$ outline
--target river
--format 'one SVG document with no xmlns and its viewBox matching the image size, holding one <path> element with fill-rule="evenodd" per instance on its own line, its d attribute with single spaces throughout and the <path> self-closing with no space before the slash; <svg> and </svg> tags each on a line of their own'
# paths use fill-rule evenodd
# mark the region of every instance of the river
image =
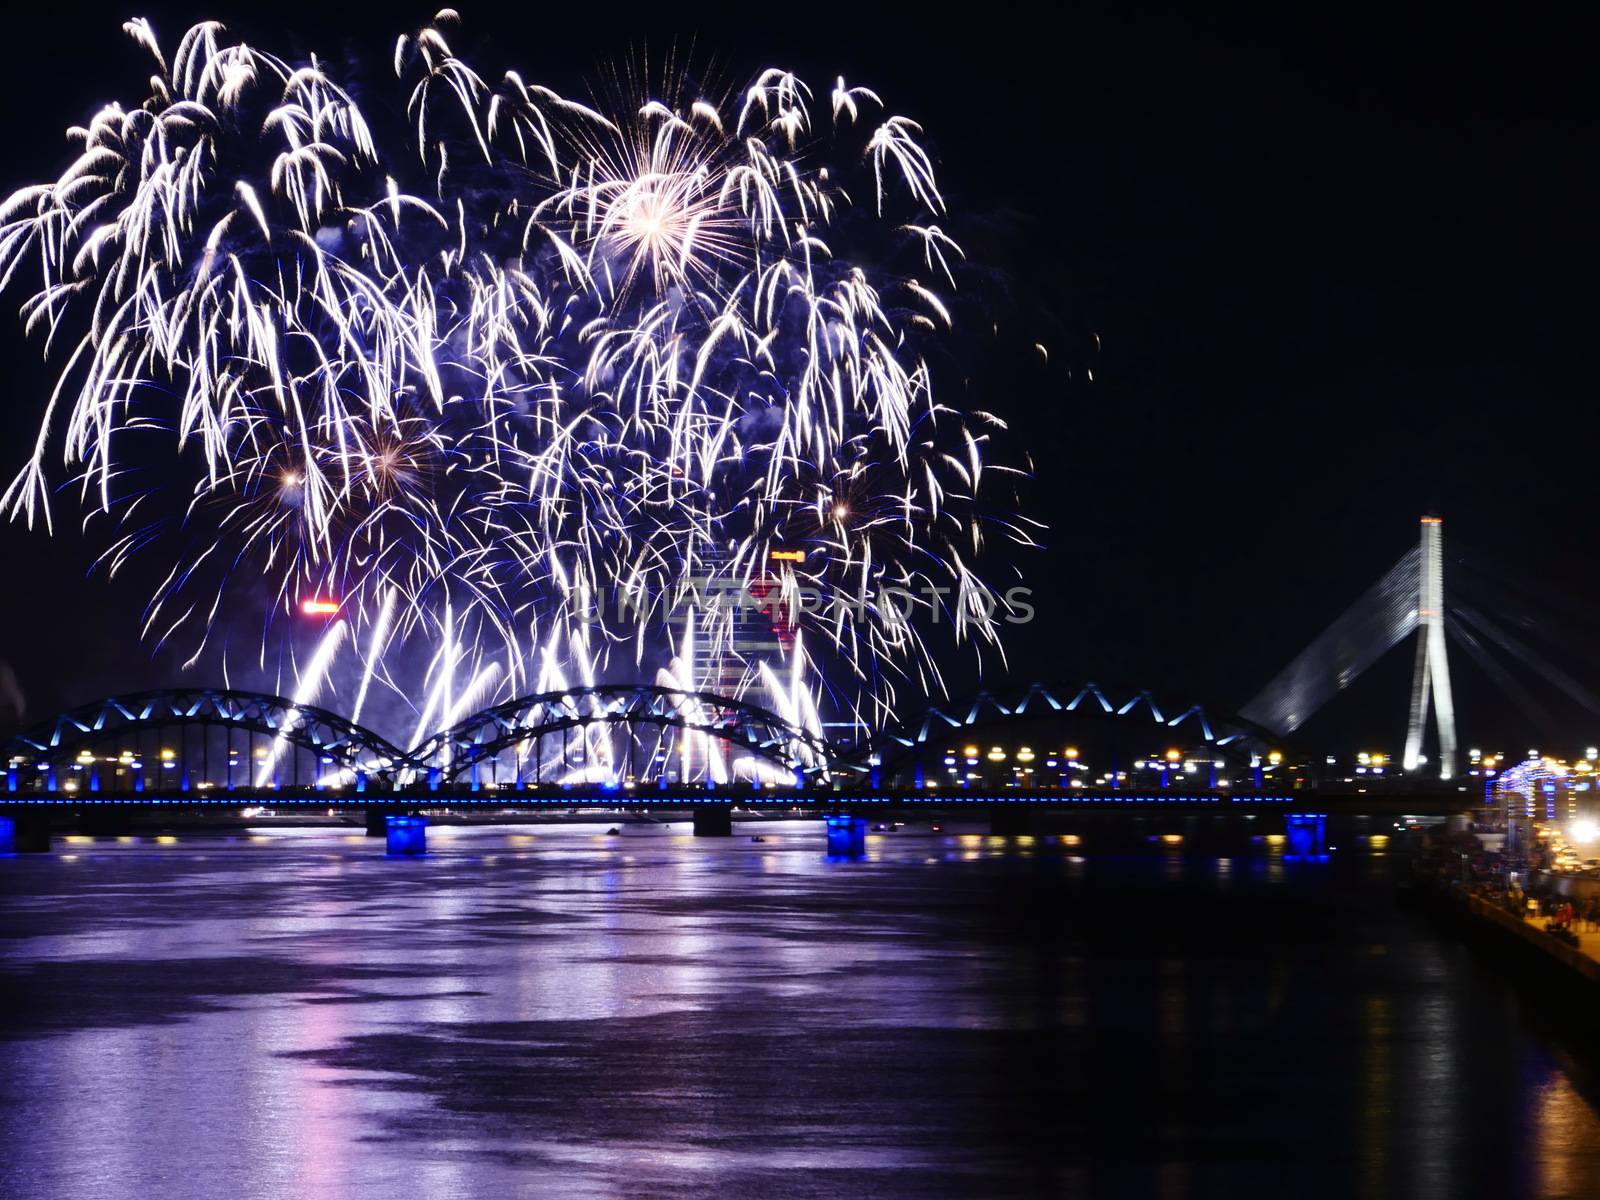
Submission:
<svg viewBox="0 0 1600 1200">
<path fill-rule="evenodd" d="M 1267 849 L 1229 858 L 1168 852 L 1100 858 L 1050 840 L 915 831 L 872 836 L 864 861 L 828 861 L 817 824 L 782 823 L 701 840 L 676 827 L 433 828 L 426 858 L 393 860 L 360 834 L 329 829 L 167 838 L 58 840 L 54 854 L 0 858 L 0 1195 L 16 1200 L 361 1197 L 1159 1196 L 1600 1196 L 1600 1119 L 1591 1057 L 1553 1004 L 1392 896 L 1393 855 L 1347 846 L 1325 863 L 1287 863 Z"/>
</svg>

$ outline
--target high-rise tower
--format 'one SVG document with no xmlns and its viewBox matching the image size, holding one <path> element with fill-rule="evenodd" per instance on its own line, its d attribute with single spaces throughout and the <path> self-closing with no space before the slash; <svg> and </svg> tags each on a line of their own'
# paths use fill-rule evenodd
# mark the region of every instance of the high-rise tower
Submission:
<svg viewBox="0 0 1600 1200">
<path fill-rule="evenodd" d="M 1454 775 L 1457 751 L 1455 716 L 1446 649 L 1442 555 L 1442 520 L 1435 516 L 1424 516 L 1421 523 L 1421 553 L 1417 619 L 1418 636 L 1408 729 L 1403 758 L 1404 770 L 1415 771 L 1419 762 L 1430 697 L 1436 714 L 1439 739 L 1439 777 L 1446 780 Z"/>
</svg>

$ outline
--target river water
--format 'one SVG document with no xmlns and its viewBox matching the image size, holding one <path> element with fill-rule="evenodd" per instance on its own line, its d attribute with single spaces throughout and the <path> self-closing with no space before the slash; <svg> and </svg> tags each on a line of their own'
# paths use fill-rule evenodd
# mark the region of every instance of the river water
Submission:
<svg viewBox="0 0 1600 1200">
<path fill-rule="evenodd" d="M 59 842 L 53 855 L 1 858 L 0 1195 L 10 1199 L 359 1197 L 1242 1196 L 1600 1196 L 1600 1097 L 1569 1019 L 1423 914 L 1394 906 L 1389 857 L 1354 847 L 1323 863 L 1287 863 L 1266 851 L 1238 856 L 1084 857 L 1055 840 L 902 832 L 872 837 L 865 861 L 827 861 L 818 825 L 791 823 L 697 841 L 684 827 L 433 829 L 426 859 L 387 859 L 376 842 L 339 830 Z"/>
</svg>

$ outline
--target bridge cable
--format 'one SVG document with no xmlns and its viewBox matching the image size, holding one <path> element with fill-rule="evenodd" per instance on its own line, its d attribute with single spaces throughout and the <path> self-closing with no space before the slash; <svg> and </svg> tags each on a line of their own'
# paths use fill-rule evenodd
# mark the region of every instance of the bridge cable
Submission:
<svg viewBox="0 0 1600 1200">
<path fill-rule="evenodd" d="M 1375 584 L 1337 618 L 1282 671 L 1239 711 L 1245 719 L 1284 736 L 1301 726 L 1389 650 L 1417 629 L 1421 564 L 1421 547 L 1413 547 Z"/>
</svg>

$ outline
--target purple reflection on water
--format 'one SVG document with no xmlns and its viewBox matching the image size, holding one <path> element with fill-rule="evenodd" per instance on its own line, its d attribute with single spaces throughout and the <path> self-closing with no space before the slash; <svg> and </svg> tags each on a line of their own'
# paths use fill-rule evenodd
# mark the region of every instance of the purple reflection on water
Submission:
<svg viewBox="0 0 1600 1200">
<path fill-rule="evenodd" d="M 687 823 L 674 828 L 431 829 L 425 859 L 389 859 L 378 840 L 327 830 L 250 837 L 73 841 L 48 856 L 0 860 L 6 927 L 0 1069 L 0 1194 L 9 1197 L 571 1196 L 1422 1195 L 1600 1194 L 1600 1128 L 1582 1055 L 1523 990 L 1416 914 L 1394 909 L 1384 857 L 1337 854 L 1331 864 L 1287 864 L 1271 856 L 1096 858 L 1048 839 L 874 833 L 862 861 L 828 861 L 818 824 L 762 825 L 763 840 L 692 838 Z"/>
</svg>

